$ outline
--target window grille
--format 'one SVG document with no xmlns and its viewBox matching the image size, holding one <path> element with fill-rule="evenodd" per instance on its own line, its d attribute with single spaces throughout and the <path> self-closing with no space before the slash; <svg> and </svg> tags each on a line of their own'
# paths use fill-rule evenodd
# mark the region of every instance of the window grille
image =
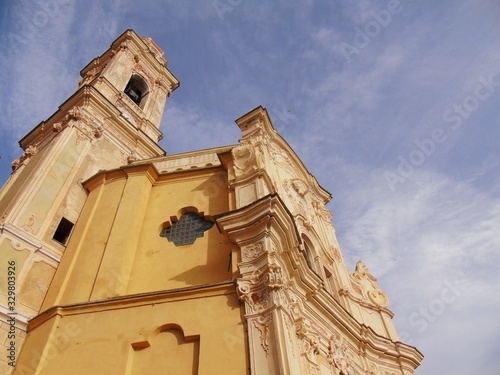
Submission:
<svg viewBox="0 0 500 375">
<path fill-rule="evenodd" d="M 160 234 L 161 237 L 165 237 L 176 246 L 180 246 L 184 245 L 193 244 L 197 238 L 203 237 L 205 231 L 206 231 L 213 227 L 214 223 L 203 218 L 196 212 L 186 212 L 181 216 L 179 220 L 175 222 L 170 226 L 162 230 Z"/>
</svg>

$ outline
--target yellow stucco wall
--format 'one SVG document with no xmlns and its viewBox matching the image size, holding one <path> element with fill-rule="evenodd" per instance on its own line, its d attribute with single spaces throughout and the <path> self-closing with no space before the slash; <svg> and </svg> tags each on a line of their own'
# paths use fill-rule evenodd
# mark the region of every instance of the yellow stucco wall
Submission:
<svg viewBox="0 0 500 375">
<path fill-rule="evenodd" d="M 23 349 L 15 374 L 33 374 L 35 369 L 41 374 L 86 374 L 129 375 L 141 373 L 154 374 L 168 373 L 183 374 L 246 374 L 247 363 L 244 330 L 234 284 L 230 282 L 201 289 L 178 291 L 91 304 L 50 311 L 34 320 L 28 343 Z M 45 348 L 41 354 L 38 348 Z"/>
<path fill-rule="evenodd" d="M 222 166 L 159 176 L 152 164 L 128 167 L 96 175 L 86 183 L 89 195 L 43 305 L 41 314 L 30 322 L 30 337 L 20 356 L 15 374 L 33 373 L 35 368 L 41 374 L 105 374 L 167 373 L 192 374 L 246 374 L 248 362 L 241 306 L 236 293 L 232 271 L 228 270 L 230 245 L 215 225 L 190 245 L 176 246 L 160 235 L 160 231 L 170 222 L 180 218 L 185 210 L 194 210 L 207 219 L 229 209 L 227 184 L 218 184 L 216 191 L 210 182 L 226 175 Z M 44 347 L 44 353 L 34 352 Z"/>
<path fill-rule="evenodd" d="M 142 293 L 218 282 L 231 279 L 233 274 L 228 270 L 230 246 L 214 225 L 191 245 L 176 246 L 160 235 L 160 231 L 174 217 L 180 218 L 184 209 L 196 209 L 209 220 L 212 216 L 228 210 L 228 194 L 224 185 L 218 185 L 220 191 L 213 193 L 213 185 L 208 185 L 208 181 L 224 172 L 217 168 L 175 174 L 163 179 L 158 177 L 151 166 L 142 166 L 108 173 L 104 176 L 97 176 L 92 180 L 88 200 L 77 224 L 41 311 L 55 305 L 76 303 L 138 293 Z"/>
</svg>

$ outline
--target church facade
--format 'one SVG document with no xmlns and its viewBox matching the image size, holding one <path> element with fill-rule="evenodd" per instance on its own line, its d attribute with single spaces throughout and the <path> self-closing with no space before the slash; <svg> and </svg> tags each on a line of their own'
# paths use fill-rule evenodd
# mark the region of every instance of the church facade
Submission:
<svg viewBox="0 0 500 375">
<path fill-rule="evenodd" d="M 19 142 L 25 153 L 13 163 L 13 173 L 0 192 L 0 248 L 4 275 L 11 264 L 15 265 L 15 305 L 10 309 L 8 280 L 2 280 L 0 318 L 6 356 L 12 344 L 7 335 L 14 325 L 14 361 L 2 359 L 0 369 L 18 374 L 161 374 L 372 374 L 395 375 L 412 374 L 423 358 L 417 349 L 399 341 L 386 295 L 361 260 L 352 273 L 345 265 L 326 204 L 331 198 L 275 129 L 266 110 L 259 106 L 235 121 L 243 135 L 237 144 L 167 156 L 158 144 L 162 136 L 159 127 L 165 103 L 180 83 L 168 68 L 162 51 L 151 39 L 138 36 L 133 30 L 126 30 L 107 51 L 84 68 L 77 91 L 51 117 L 36 127 Z"/>
</svg>

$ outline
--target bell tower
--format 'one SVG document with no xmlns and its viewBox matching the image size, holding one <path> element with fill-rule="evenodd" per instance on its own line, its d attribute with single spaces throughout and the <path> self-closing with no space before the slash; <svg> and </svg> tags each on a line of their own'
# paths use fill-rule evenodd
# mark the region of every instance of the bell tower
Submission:
<svg viewBox="0 0 500 375">
<path fill-rule="evenodd" d="M 87 194 L 81 182 L 103 169 L 115 169 L 135 161 L 164 155 L 165 151 L 157 144 L 163 135 L 159 128 L 166 100 L 179 85 L 179 81 L 169 70 L 163 53 L 151 38 L 141 37 L 132 30 L 127 30 L 113 42 L 110 48 L 102 55 L 92 60 L 81 72 L 82 78 L 75 93 L 63 103 L 52 116 L 38 125 L 19 141 L 24 154 L 12 163 L 13 173 L 0 191 L 0 273 L 8 275 L 8 263 L 14 265 L 15 292 L 16 298 L 15 304 L 8 304 L 9 286 L 6 278 L 0 278 L 0 328 L 8 331 L 11 325 L 16 328 L 15 340 L 17 350 L 21 346 L 28 319 L 38 313 L 48 288 L 78 217 L 87 198 Z M 0 373 L 6 364 L 3 355 L 0 364 Z"/>
</svg>

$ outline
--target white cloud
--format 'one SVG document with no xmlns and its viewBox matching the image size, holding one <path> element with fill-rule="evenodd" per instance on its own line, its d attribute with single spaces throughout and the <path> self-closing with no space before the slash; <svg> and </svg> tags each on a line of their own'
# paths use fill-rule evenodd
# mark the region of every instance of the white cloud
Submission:
<svg viewBox="0 0 500 375">
<path fill-rule="evenodd" d="M 333 217 L 343 253 L 351 269 L 360 257 L 378 279 L 379 283 L 391 300 L 390 308 L 397 313 L 395 320 L 403 339 L 417 346 L 427 356 L 421 370 L 428 374 L 439 374 L 444 370 L 442 356 L 447 356 L 441 349 L 446 345 L 448 353 L 453 353 L 454 363 L 461 362 L 456 368 L 463 368 L 463 375 L 470 373 L 469 359 L 462 355 L 467 348 L 487 348 L 488 343 L 495 346 L 495 329 L 498 325 L 497 314 L 493 312 L 498 304 L 495 296 L 500 286 L 500 277 L 496 269 L 500 261 L 500 234 L 497 229 L 500 225 L 500 199 L 479 190 L 470 182 L 456 181 L 446 176 L 423 170 L 418 170 L 414 180 L 409 181 L 396 192 L 392 192 L 384 186 L 383 171 L 363 170 L 358 164 L 353 169 L 349 191 L 342 195 L 338 204 L 342 213 Z M 456 294 L 442 291 L 451 285 L 455 286 Z M 464 325 L 472 327 L 467 334 L 464 330 Z M 467 346 L 460 338 L 467 338 Z M 349 166 L 344 166 L 343 171 L 349 171 Z"/>
</svg>

